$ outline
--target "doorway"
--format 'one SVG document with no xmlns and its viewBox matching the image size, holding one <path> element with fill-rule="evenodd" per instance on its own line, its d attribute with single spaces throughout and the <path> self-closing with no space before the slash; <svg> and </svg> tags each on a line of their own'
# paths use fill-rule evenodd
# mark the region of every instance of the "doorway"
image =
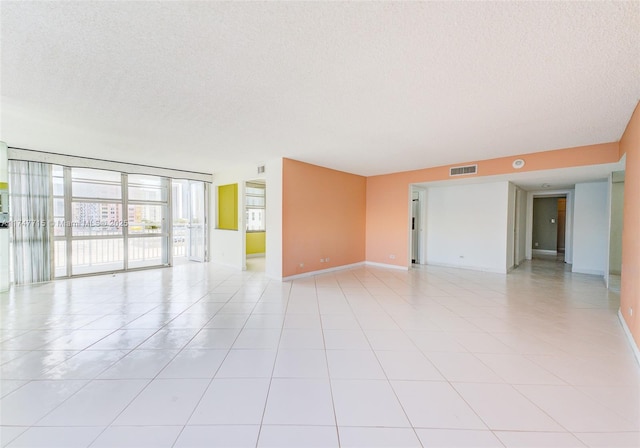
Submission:
<svg viewBox="0 0 640 448">
<path fill-rule="evenodd" d="M 419 242 L 418 229 L 419 213 L 420 209 L 419 204 L 419 200 L 417 192 L 414 191 L 412 201 L 412 210 L 411 233 L 412 244 L 411 255 L 411 263 L 416 264 L 419 257 Z"/>
<path fill-rule="evenodd" d="M 264 179 L 257 179 L 245 183 L 245 196 L 244 200 L 245 208 L 245 264 L 247 270 L 252 271 L 264 272 L 265 268 L 266 244 L 266 183 Z"/>
<path fill-rule="evenodd" d="M 565 263 L 566 243 L 567 213 L 567 195 L 559 195 L 557 196 L 533 197 L 533 203 L 532 232 L 532 256 L 535 258 L 554 258 Z"/>
<path fill-rule="evenodd" d="M 426 214 L 426 207 L 427 189 L 416 186 L 411 186 L 409 193 L 410 197 L 409 210 L 409 260 L 411 264 L 426 264 L 426 227 L 427 223 Z"/>
</svg>

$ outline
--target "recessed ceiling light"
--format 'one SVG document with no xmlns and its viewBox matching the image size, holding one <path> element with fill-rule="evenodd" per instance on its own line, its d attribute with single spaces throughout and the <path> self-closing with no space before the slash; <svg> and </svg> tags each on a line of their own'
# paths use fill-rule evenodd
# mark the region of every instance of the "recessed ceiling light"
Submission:
<svg viewBox="0 0 640 448">
<path fill-rule="evenodd" d="M 525 161 L 522 159 L 515 159 L 512 164 L 513 168 L 518 169 L 522 168 L 525 164 Z"/>
<path fill-rule="evenodd" d="M 551 185 L 546 183 L 544 183 L 543 185 L 542 183 L 542 188 L 547 188 L 551 187 Z"/>
</svg>

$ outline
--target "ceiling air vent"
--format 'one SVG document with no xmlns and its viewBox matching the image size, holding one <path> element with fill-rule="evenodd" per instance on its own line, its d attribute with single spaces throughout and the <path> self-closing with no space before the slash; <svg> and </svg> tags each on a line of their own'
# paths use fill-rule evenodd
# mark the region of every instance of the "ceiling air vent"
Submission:
<svg viewBox="0 0 640 448">
<path fill-rule="evenodd" d="M 258 165 L 257 172 L 258 174 L 262 174 L 265 173 L 265 165 L 260 165 L 259 167 Z"/>
<path fill-rule="evenodd" d="M 457 176 L 466 175 L 477 174 L 477 165 L 470 165 L 466 166 L 454 167 L 450 168 L 450 176 Z"/>
</svg>

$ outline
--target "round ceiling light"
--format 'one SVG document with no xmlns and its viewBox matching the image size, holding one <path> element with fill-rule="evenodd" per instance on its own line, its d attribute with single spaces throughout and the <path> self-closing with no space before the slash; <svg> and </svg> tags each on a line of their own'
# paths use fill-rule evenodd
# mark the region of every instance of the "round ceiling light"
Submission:
<svg viewBox="0 0 640 448">
<path fill-rule="evenodd" d="M 518 169 L 522 168 L 525 164 L 525 161 L 522 159 L 515 159 L 512 164 L 513 168 Z"/>
</svg>

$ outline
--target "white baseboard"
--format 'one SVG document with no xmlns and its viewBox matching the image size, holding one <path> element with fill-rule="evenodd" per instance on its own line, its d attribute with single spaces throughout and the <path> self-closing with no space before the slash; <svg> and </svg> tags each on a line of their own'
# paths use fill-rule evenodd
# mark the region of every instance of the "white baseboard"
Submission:
<svg viewBox="0 0 640 448">
<path fill-rule="evenodd" d="M 281 281 L 288 281 L 297 279 L 304 278 L 326 273 L 359 267 L 363 266 L 366 262 L 360 262 L 356 263 L 319 270 L 311 271 L 299 274 L 283 277 Z"/>
<path fill-rule="evenodd" d="M 637 362 L 640 366 L 640 349 L 636 343 L 630 330 L 627 325 L 622 313 L 621 309 L 619 309 L 618 314 L 619 320 L 628 339 L 635 356 Z"/>
<path fill-rule="evenodd" d="M 364 263 L 368 266 L 384 268 L 400 270 L 406 271 L 410 268 L 408 267 L 395 265 L 376 262 L 368 261 Z"/>
<path fill-rule="evenodd" d="M 213 259 L 209 261 L 211 263 L 226 267 L 235 269 L 240 270 L 246 270 L 246 266 L 238 265 L 217 260 Z"/>
<path fill-rule="evenodd" d="M 460 265 L 448 263 L 434 262 L 429 262 L 428 260 L 427 265 L 451 268 L 470 270 L 476 271 L 493 273 L 506 274 L 507 272 L 506 266 L 504 269 L 479 266 Z"/>
<path fill-rule="evenodd" d="M 246 254 L 246 258 L 261 258 L 265 257 L 265 253 L 264 252 L 262 253 Z"/>
<path fill-rule="evenodd" d="M 604 271 L 602 270 L 595 270 L 578 268 L 576 269 L 573 265 L 572 268 L 572 272 L 574 273 L 591 275 L 595 275 L 599 276 L 604 277 Z"/>
<path fill-rule="evenodd" d="M 555 256 L 557 255 L 557 251 L 555 250 L 548 250 L 536 249 L 532 249 L 532 254 L 535 255 L 551 255 Z"/>
</svg>

